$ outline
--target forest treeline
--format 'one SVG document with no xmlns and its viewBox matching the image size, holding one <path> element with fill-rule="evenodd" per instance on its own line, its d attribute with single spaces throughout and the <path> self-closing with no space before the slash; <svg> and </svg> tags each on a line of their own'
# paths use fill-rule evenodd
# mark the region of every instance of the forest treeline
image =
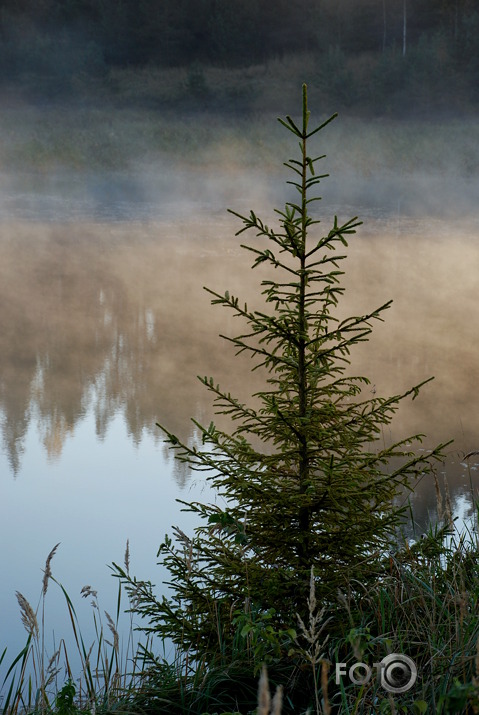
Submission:
<svg viewBox="0 0 479 715">
<path fill-rule="evenodd" d="M 421 104 L 425 95 L 429 104 L 448 104 L 452 95 L 462 104 L 475 105 L 479 98 L 479 9 L 477 0 L 2 0 L 0 12 L 0 80 L 4 83 L 19 82 L 34 77 L 61 91 L 69 90 L 72 77 L 105 77 L 112 68 L 218 66 L 224 69 L 262 64 L 306 52 L 315 58 L 324 91 L 341 106 L 357 102 L 378 107 L 398 92 Z"/>
</svg>

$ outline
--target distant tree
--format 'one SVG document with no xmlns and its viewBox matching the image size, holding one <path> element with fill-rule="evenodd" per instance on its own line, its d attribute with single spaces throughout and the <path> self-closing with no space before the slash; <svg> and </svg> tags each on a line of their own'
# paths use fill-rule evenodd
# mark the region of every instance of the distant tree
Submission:
<svg viewBox="0 0 479 715">
<path fill-rule="evenodd" d="M 386 4 L 386 0 L 382 0 L 382 52 L 384 53 L 386 49 L 387 43 L 387 17 Z"/>
<path fill-rule="evenodd" d="M 237 5 L 227 2 L 215 2 L 211 4 L 211 9 L 206 25 L 208 41 L 203 48 L 203 52 L 207 52 L 208 57 L 211 61 L 223 64 L 247 64 L 256 57 L 259 45 L 257 41 L 260 30 L 257 14 L 257 4 L 255 0 L 245 0 Z"/>
</svg>

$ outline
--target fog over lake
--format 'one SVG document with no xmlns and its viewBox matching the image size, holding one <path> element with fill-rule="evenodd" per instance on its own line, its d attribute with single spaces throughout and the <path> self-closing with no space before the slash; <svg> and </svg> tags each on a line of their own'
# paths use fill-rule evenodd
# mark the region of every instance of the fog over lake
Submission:
<svg viewBox="0 0 479 715">
<path fill-rule="evenodd" d="M 0 175 L 0 427 L 2 442 L 0 457 L 0 535 L 3 543 L 0 588 L 0 645 L 9 647 L 10 661 L 26 641 L 14 593 L 18 589 L 36 608 L 46 556 L 56 543 L 62 542 L 52 564 L 53 575 L 64 584 L 84 624 L 90 621 L 90 605 L 80 599 L 80 589 L 87 584 L 98 591 L 102 607 L 115 612 L 117 586 L 106 565 L 122 562 L 127 538 L 130 542 L 132 572 L 159 585 L 165 573 L 155 565 L 158 545 L 174 523 L 191 529 L 195 520 L 182 512 L 174 499 L 215 498 L 204 483 L 174 462 L 162 443 L 157 421 L 191 444 L 198 438 L 190 417 L 207 424 L 213 416 L 210 396 L 195 376 L 208 375 L 244 400 L 263 383 L 264 374 L 250 372 L 249 358 L 234 358 L 234 351 L 218 334 L 239 334 L 244 326 L 228 312 L 212 306 L 203 285 L 244 298 L 253 307 L 261 307 L 259 284 L 266 274 L 250 270 L 251 258 L 239 243 L 254 243 L 254 235 L 233 236 L 242 225 L 225 208 L 247 213 L 251 207 L 268 223 L 287 196 L 283 174 L 273 177 L 260 172 L 178 171 L 168 166 L 143 173 Z M 479 267 L 479 212 L 473 200 L 478 185 L 474 179 L 457 179 L 457 203 L 446 205 L 448 179 L 416 174 L 409 183 L 391 175 L 358 184 L 353 174 L 333 179 L 324 192 L 324 233 L 335 211 L 343 221 L 358 213 L 364 224 L 350 240 L 341 313 L 364 314 L 393 298 L 394 304 L 374 326 L 372 340 L 352 351 L 352 373 L 367 376 L 378 396 L 390 396 L 434 376 L 415 401 L 406 400 L 383 439 L 387 442 L 420 432 L 426 434 L 421 450 L 454 438 L 438 477 L 447 476 L 455 511 L 463 519 L 470 513 L 471 485 L 477 495 L 479 456 L 464 460 L 465 454 L 479 449 L 479 411 L 476 393 L 479 375 L 479 304 L 477 298 Z M 55 638 L 72 638 L 67 613 L 59 588 L 49 584 L 47 624 Z M 419 530 L 435 510 L 434 483 L 424 478 L 411 499 Z"/>
</svg>

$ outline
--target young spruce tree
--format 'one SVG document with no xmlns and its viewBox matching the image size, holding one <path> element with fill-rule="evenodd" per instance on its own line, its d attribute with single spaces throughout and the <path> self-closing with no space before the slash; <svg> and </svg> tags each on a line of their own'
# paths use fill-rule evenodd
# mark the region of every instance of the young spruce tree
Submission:
<svg viewBox="0 0 479 715">
<path fill-rule="evenodd" d="M 391 301 L 365 315 L 339 320 L 334 314 L 344 290 L 341 286 L 343 252 L 359 223 L 355 218 L 341 225 L 337 221 L 324 236 L 319 229 L 320 221 L 311 215 L 317 184 L 326 176 L 315 173 L 321 156 L 311 158 L 309 144 L 334 117 L 310 130 L 306 85 L 303 86 L 302 121 L 278 120 L 299 142 L 299 157 L 284 164 L 294 174 L 291 182 L 297 191 L 298 202 L 288 202 L 279 214 L 280 230 L 269 227 L 252 211 L 247 217 L 236 214 L 244 224 L 237 234 L 250 229 L 267 240 L 267 247 L 242 246 L 254 255 L 253 268 L 265 263 L 277 268 L 277 280 L 262 281 L 265 312 L 253 311 L 227 292 L 223 295 L 207 288 L 214 304 L 226 307 L 243 319 L 247 329 L 240 336 L 227 338 L 239 351 L 249 351 L 268 376 L 263 390 L 256 394 L 256 407 L 247 406 L 207 377 L 200 379 L 212 394 L 217 413 L 227 414 L 233 419 L 231 433 L 194 422 L 202 435 L 202 448 L 189 447 L 160 425 L 178 459 L 186 461 L 193 470 L 202 471 L 222 496 L 226 506 L 182 502 L 203 521 L 191 538 L 176 528 L 177 544 L 167 537 L 158 552 L 171 575 L 171 597 L 157 600 L 148 584 L 129 583 L 137 590 L 137 611 L 149 619 L 149 628 L 199 657 L 214 660 L 214 653 L 232 644 L 235 636 L 234 613 L 267 614 L 278 629 L 296 627 L 296 613 L 306 619 L 311 570 L 313 566 L 317 600 L 322 606 L 335 603 L 337 592 L 378 577 L 403 512 L 393 499 L 419 475 L 430 470 L 431 459 L 440 458 L 442 445 L 427 456 L 407 452 L 406 445 L 422 436 L 409 437 L 389 447 L 382 446 L 381 432 L 405 397 L 415 398 L 424 382 L 399 395 L 387 398 L 371 396 L 366 377 L 351 377 L 347 370 L 351 348 L 368 338 L 373 320 L 380 320 Z"/>
</svg>

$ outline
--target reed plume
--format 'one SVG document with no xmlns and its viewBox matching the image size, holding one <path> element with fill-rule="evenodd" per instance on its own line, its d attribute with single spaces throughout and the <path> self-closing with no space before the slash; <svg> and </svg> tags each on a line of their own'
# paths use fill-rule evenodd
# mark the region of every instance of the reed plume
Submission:
<svg viewBox="0 0 479 715">
<path fill-rule="evenodd" d="M 112 634 L 114 639 L 113 646 L 116 653 L 118 653 L 119 649 L 119 636 L 117 631 L 113 620 L 109 613 L 105 610 L 106 619 L 107 617 L 108 626 Z"/>
<path fill-rule="evenodd" d="M 39 628 L 36 614 L 26 598 L 18 591 L 16 593 L 16 597 L 20 607 L 21 613 L 21 620 L 27 632 L 35 638 L 39 638 Z"/>
<path fill-rule="evenodd" d="M 129 543 L 129 539 L 127 539 L 125 553 L 124 558 L 125 570 L 128 575 L 129 575 L 130 555 Z"/>
<path fill-rule="evenodd" d="M 53 548 L 48 555 L 45 566 L 43 581 L 43 585 L 42 592 L 44 597 L 47 592 L 49 579 L 50 579 L 52 575 L 50 566 L 52 559 L 55 554 L 57 549 L 60 544 L 59 541 Z"/>
</svg>

